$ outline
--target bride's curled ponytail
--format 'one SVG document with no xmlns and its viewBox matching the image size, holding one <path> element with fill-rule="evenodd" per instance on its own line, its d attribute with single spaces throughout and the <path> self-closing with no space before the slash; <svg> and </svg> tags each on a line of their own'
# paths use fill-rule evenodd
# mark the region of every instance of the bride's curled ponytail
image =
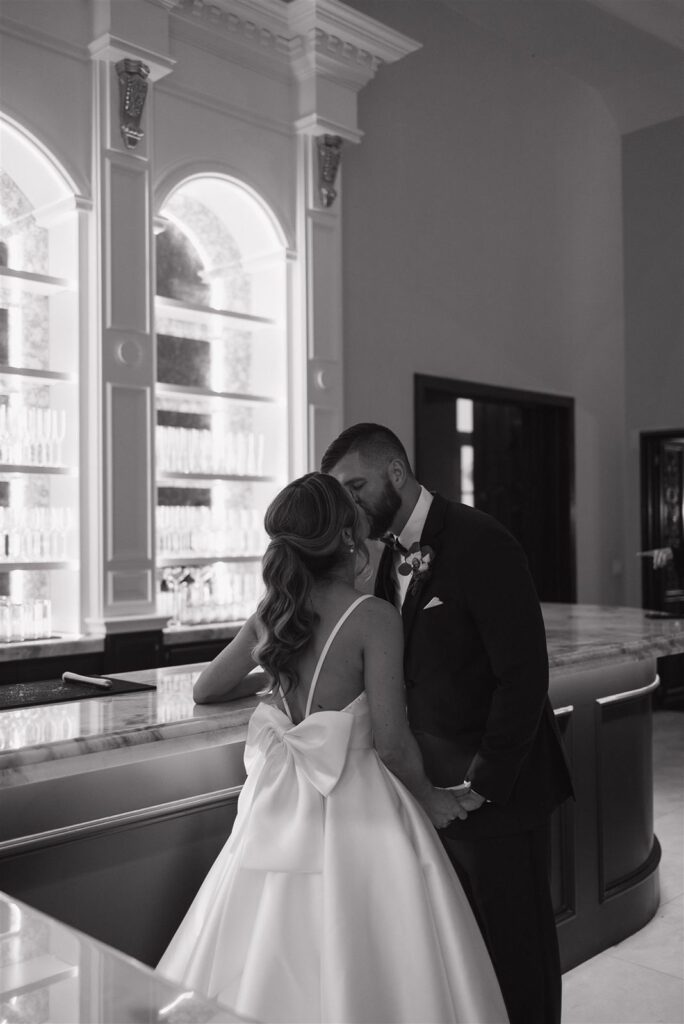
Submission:
<svg viewBox="0 0 684 1024">
<path fill-rule="evenodd" d="M 281 686 L 285 692 L 298 682 L 294 665 L 298 656 L 311 640 L 316 617 L 310 600 L 313 583 L 330 575 L 350 556 L 350 547 L 342 542 L 341 531 L 346 527 L 350 529 L 355 547 L 367 556 L 365 546 L 359 535 L 359 518 L 357 506 L 340 483 L 331 476 L 311 472 L 288 485 L 274 498 L 265 515 L 265 528 L 271 539 L 263 559 L 262 570 L 266 591 L 257 609 L 261 637 L 254 650 L 255 659 L 271 677 L 271 691 Z"/>
<path fill-rule="evenodd" d="M 260 621 L 265 628 L 265 632 L 254 652 L 255 658 L 275 681 L 286 687 L 290 677 L 288 666 L 295 655 L 306 646 L 310 638 L 314 622 L 314 617 L 309 600 L 312 582 L 311 574 L 293 547 L 281 537 L 275 537 L 269 544 L 263 559 L 262 570 L 266 593 L 259 605 L 257 612 Z"/>
</svg>

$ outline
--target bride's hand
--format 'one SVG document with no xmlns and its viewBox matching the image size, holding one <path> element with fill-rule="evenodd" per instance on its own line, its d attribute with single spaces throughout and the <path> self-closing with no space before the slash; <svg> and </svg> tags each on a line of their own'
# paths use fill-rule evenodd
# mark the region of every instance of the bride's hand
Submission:
<svg viewBox="0 0 684 1024">
<path fill-rule="evenodd" d="M 425 810 L 435 828 L 440 829 L 445 827 L 457 818 L 464 820 L 468 817 L 467 812 L 463 807 L 458 796 L 447 789 L 432 787 L 423 804 Z"/>
</svg>

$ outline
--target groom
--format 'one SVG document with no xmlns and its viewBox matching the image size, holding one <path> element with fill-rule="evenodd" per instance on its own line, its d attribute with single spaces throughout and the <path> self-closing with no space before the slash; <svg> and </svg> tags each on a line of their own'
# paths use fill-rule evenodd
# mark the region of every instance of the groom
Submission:
<svg viewBox="0 0 684 1024">
<path fill-rule="evenodd" d="M 548 663 L 543 618 L 525 557 L 517 541 L 493 517 L 428 492 L 414 477 L 403 445 L 389 429 L 376 424 L 360 423 L 345 430 L 324 453 L 321 468 L 345 485 L 370 522 L 370 535 L 387 543 L 378 570 L 375 592 L 401 608 L 405 638 L 405 675 L 409 722 L 422 751 L 426 772 L 435 786 L 470 785 L 461 805 L 469 812 L 466 820 L 456 820 L 439 834 L 472 905 L 487 944 L 507 1007 L 511 1024 L 559 1024 L 561 1012 L 561 979 L 558 946 L 549 886 L 549 819 L 552 810 L 572 793 L 570 777 L 548 695 Z"/>
</svg>

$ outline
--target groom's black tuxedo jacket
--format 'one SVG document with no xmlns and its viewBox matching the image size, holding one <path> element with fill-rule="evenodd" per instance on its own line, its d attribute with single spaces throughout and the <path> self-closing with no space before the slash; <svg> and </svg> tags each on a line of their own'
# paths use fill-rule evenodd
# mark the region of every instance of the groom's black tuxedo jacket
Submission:
<svg viewBox="0 0 684 1024">
<path fill-rule="evenodd" d="M 435 552 L 429 570 L 418 577 L 418 586 L 409 588 L 402 610 L 405 640 L 405 675 L 409 721 L 421 749 L 428 777 L 437 786 L 455 785 L 469 777 L 474 790 L 490 801 L 463 822 L 455 821 L 444 834 L 462 838 L 513 833 L 543 824 L 551 810 L 573 792 L 556 722 L 548 698 L 548 661 L 543 617 L 525 556 L 518 542 L 494 517 L 434 494 L 420 542 Z M 394 601 L 393 553 L 386 548 L 378 568 L 375 595 Z"/>
</svg>

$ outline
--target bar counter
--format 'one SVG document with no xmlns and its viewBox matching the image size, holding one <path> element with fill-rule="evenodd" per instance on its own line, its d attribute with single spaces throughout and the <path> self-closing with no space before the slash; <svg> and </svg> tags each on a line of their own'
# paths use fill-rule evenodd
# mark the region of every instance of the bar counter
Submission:
<svg viewBox="0 0 684 1024">
<path fill-rule="evenodd" d="M 42 1021 L 51 1024 L 110 1024 L 114 1022 L 156 1021 L 165 1024 L 238 1024 L 250 1020 L 198 994 L 175 985 L 130 958 L 12 898 L 0 894 L 0 1016 L 3 1021 L 26 1022 Z"/>
<path fill-rule="evenodd" d="M 232 826 L 244 773 L 242 757 L 247 722 L 257 699 L 250 698 L 217 705 L 195 706 L 191 689 L 201 664 L 121 674 L 118 678 L 155 683 L 156 690 L 0 712 L 0 785 L 4 810 L 0 818 L 0 872 L 6 892 L 149 964 L 155 963 Z M 552 886 L 565 970 L 641 928 L 657 910 L 659 845 L 653 833 L 651 694 L 657 686 L 656 659 L 684 652 L 684 620 L 650 617 L 640 609 L 544 604 L 551 672 L 550 694 L 575 780 L 576 797 L 553 815 Z"/>
</svg>

